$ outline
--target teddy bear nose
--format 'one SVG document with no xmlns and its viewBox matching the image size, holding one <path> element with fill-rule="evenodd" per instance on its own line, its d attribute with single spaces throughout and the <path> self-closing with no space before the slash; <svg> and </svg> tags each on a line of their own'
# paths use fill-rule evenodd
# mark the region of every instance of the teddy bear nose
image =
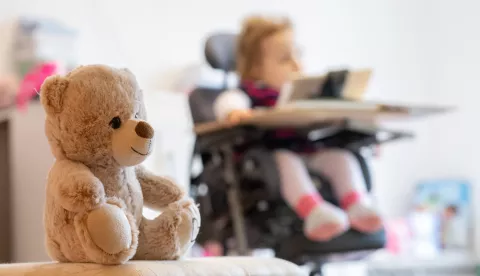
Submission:
<svg viewBox="0 0 480 276">
<path fill-rule="evenodd" d="M 143 121 L 141 121 L 136 125 L 135 130 L 136 134 L 141 137 L 147 139 L 151 139 L 154 135 L 154 131 L 152 127 L 147 123 Z"/>
</svg>

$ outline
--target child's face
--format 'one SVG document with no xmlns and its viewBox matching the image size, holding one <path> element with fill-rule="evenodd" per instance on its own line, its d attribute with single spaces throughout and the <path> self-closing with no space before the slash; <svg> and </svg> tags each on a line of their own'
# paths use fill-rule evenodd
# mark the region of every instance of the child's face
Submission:
<svg viewBox="0 0 480 276">
<path fill-rule="evenodd" d="M 259 63 L 259 65 L 256 69 L 260 80 L 264 81 L 265 83 L 273 88 L 280 90 L 284 84 L 290 81 L 301 69 L 297 54 L 297 50 L 295 47 L 293 31 L 289 30 L 285 30 L 277 33 L 265 39 L 262 44 L 262 58 Z"/>
</svg>

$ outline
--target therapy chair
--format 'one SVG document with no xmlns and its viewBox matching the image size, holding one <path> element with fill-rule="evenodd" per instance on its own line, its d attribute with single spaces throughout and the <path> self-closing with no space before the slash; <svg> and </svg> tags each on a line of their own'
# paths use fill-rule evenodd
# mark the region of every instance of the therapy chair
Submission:
<svg viewBox="0 0 480 276">
<path fill-rule="evenodd" d="M 314 273 L 320 273 L 321 264 L 327 261 L 331 254 L 339 253 L 371 251 L 385 247 L 385 234 L 383 230 L 373 234 L 366 234 L 351 230 L 327 242 L 312 242 L 303 235 L 302 227 L 303 223 L 287 205 L 280 195 L 279 176 L 271 151 L 275 147 L 263 140 L 265 130 L 259 127 L 245 126 L 236 127 L 198 133 L 194 150 L 194 157 L 200 158 L 204 168 L 200 174 L 192 177 L 191 193 L 200 205 L 200 210 L 202 217 L 202 230 L 196 241 L 201 244 L 209 240 L 215 240 L 221 242 L 227 250 L 242 255 L 255 248 L 269 248 L 274 250 L 277 257 L 299 264 L 313 263 L 317 265 Z M 227 34 L 217 34 L 208 38 L 205 45 L 205 57 L 210 66 L 214 69 L 222 71 L 225 75 L 224 84 L 217 88 L 205 87 L 198 87 L 189 95 L 189 103 L 194 124 L 216 121 L 213 111 L 213 103 L 217 96 L 228 88 L 228 74 L 235 69 L 235 35 Z M 317 140 L 322 147 L 336 147 L 350 150 L 355 156 L 362 168 L 367 190 L 370 191 L 372 186 L 368 163 L 362 150 L 367 149 L 378 141 L 375 133 L 360 132 L 349 129 L 349 121 L 341 120 L 303 128 L 306 134 L 316 129 L 324 132 Z M 323 176 L 321 172 L 309 171 L 315 182 L 321 195 L 328 201 L 338 205 L 329 183 L 329 179 Z M 245 153 L 240 156 L 234 155 L 234 149 L 241 149 Z M 399 133 L 395 138 L 402 137 Z M 297 141 L 292 141 L 293 147 Z"/>
</svg>

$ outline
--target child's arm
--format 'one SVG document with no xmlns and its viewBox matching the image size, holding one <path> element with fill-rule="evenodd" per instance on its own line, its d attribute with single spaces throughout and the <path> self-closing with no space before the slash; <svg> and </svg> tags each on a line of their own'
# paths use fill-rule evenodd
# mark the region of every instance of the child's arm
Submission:
<svg viewBox="0 0 480 276">
<path fill-rule="evenodd" d="M 216 119 L 222 121 L 226 120 L 232 122 L 237 122 L 241 120 L 250 116 L 251 112 L 251 100 L 243 91 L 235 89 L 237 90 L 230 90 L 223 92 L 218 96 L 213 105 L 214 112 Z"/>
</svg>

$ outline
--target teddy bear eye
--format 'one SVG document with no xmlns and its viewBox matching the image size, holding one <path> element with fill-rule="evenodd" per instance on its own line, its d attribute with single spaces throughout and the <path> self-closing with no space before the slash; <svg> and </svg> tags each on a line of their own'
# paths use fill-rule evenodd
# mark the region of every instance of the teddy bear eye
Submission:
<svg viewBox="0 0 480 276">
<path fill-rule="evenodd" d="M 117 129 L 120 128 L 121 124 L 121 120 L 118 116 L 116 117 L 115 117 L 111 120 L 109 124 L 113 129 Z"/>
<path fill-rule="evenodd" d="M 140 117 L 139 112 L 136 112 L 134 116 L 136 120 L 137 119 Z"/>
</svg>

